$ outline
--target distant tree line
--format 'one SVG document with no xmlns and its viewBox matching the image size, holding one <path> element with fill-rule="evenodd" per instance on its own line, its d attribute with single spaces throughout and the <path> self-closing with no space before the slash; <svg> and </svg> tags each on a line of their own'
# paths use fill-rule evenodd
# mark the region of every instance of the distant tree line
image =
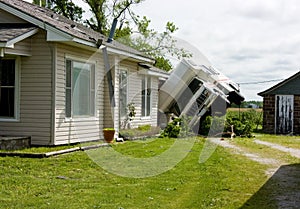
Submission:
<svg viewBox="0 0 300 209">
<path fill-rule="evenodd" d="M 236 105 L 237 104 L 232 104 L 231 107 L 236 108 L 262 108 L 263 106 L 263 102 L 261 101 L 257 101 L 251 100 L 253 101 L 246 101 L 242 102 L 240 106 Z"/>
</svg>

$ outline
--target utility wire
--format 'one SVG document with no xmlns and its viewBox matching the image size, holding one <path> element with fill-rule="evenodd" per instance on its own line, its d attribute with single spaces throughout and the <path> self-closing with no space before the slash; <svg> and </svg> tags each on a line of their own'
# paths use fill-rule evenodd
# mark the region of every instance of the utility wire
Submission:
<svg viewBox="0 0 300 209">
<path fill-rule="evenodd" d="M 261 84 L 265 83 L 276 82 L 284 80 L 285 79 L 275 79 L 273 80 L 261 81 L 255 82 L 251 82 L 239 83 L 236 84 L 240 85 L 250 85 Z"/>
</svg>

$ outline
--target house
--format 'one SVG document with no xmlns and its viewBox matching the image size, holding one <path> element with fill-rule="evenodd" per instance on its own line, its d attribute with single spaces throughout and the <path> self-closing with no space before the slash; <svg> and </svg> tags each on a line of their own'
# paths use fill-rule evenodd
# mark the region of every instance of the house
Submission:
<svg viewBox="0 0 300 209">
<path fill-rule="evenodd" d="M 32 145 L 57 145 L 102 139 L 102 129 L 106 127 L 115 127 L 117 135 L 120 125 L 125 117 L 127 104 L 134 103 L 136 110 L 136 115 L 131 125 L 135 127 L 142 124 L 150 124 L 157 127 L 158 84 L 160 78 L 167 78 L 168 74 L 152 67 L 153 60 L 138 51 L 114 41 L 109 43 L 106 37 L 82 25 L 54 13 L 48 9 L 19 0 L 0 0 L 0 135 L 23 136 L 30 136 Z"/>
<path fill-rule="evenodd" d="M 263 128 L 264 132 L 272 134 L 300 134 L 300 79 L 300 71 L 292 76 L 272 87 L 262 92 L 258 93 L 258 95 L 263 97 Z"/>
</svg>

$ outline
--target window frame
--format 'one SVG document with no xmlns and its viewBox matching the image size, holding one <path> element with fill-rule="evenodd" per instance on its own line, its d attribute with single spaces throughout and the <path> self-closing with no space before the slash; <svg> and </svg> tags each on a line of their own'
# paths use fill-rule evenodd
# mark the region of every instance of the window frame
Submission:
<svg viewBox="0 0 300 209">
<path fill-rule="evenodd" d="M 126 104 L 125 109 L 127 108 L 129 95 L 128 96 L 129 92 L 129 77 L 128 79 L 129 72 L 127 68 L 120 68 L 119 71 L 119 101 L 120 117 L 121 119 L 125 119 L 126 118 L 126 114 L 127 114 L 125 111 L 125 116 L 122 116 L 121 113 L 121 90 L 120 92 L 121 86 L 121 73 L 122 71 L 126 72 L 126 81 L 127 79 L 126 86 Z"/>
<path fill-rule="evenodd" d="M 142 86 L 141 93 L 141 100 L 142 98 L 141 105 L 141 118 L 143 119 L 147 119 L 151 118 L 152 106 L 153 106 L 152 103 L 153 94 L 152 89 L 152 85 L 153 81 L 152 80 L 152 76 L 146 75 L 142 75 L 142 79 L 141 88 Z M 143 82 L 145 82 L 144 86 L 146 87 L 145 90 L 146 91 L 149 87 L 150 89 L 150 93 L 149 100 L 148 102 L 148 97 L 145 93 L 144 99 L 143 96 L 143 90 L 144 92 L 143 86 Z M 145 104 L 145 108 L 143 112 L 143 107 Z M 148 110 L 147 108 L 149 108 L 149 114 L 147 114 Z M 150 85 L 149 86 L 148 81 L 150 81 Z M 149 107 L 148 105 L 149 103 Z"/>
<path fill-rule="evenodd" d="M 0 121 L 3 122 L 19 122 L 20 120 L 20 71 L 21 61 L 19 56 L 15 57 L 5 57 L 1 59 L 6 60 L 14 60 L 15 62 L 15 73 L 14 92 L 14 117 L 6 117 L 0 116 Z"/>
<path fill-rule="evenodd" d="M 94 118 L 96 117 L 96 67 L 95 69 L 96 65 L 94 62 L 89 62 L 85 60 L 68 56 L 68 57 L 65 58 L 65 119 L 66 121 L 75 120 L 82 120 Z M 85 65 L 89 65 L 89 72 L 90 70 L 89 79 L 89 85 L 90 83 L 89 90 L 89 105 L 90 105 L 89 109 L 90 113 L 89 115 L 74 115 L 73 97 L 74 91 L 74 84 L 73 77 L 74 69 L 73 71 L 74 62 L 77 63 Z M 68 62 L 70 62 L 70 74 L 68 78 L 68 75 Z M 67 93 L 68 89 L 70 92 L 70 96 L 68 101 L 67 97 Z M 71 110 L 67 110 L 68 107 L 69 106 Z M 68 79 L 69 77 L 70 81 L 68 83 Z M 70 102 L 68 106 L 67 104 L 67 102 Z M 70 83 L 70 86 L 67 84 Z"/>
</svg>

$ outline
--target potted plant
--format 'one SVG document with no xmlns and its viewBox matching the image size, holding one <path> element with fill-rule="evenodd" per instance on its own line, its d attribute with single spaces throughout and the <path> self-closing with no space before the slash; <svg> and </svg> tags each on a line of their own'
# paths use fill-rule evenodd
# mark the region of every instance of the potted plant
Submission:
<svg viewBox="0 0 300 209">
<path fill-rule="evenodd" d="M 113 128 L 104 128 L 103 131 L 104 138 L 106 142 L 111 143 L 112 143 L 112 142 L 114 139 L 115 129 Z"/>
</svg>

